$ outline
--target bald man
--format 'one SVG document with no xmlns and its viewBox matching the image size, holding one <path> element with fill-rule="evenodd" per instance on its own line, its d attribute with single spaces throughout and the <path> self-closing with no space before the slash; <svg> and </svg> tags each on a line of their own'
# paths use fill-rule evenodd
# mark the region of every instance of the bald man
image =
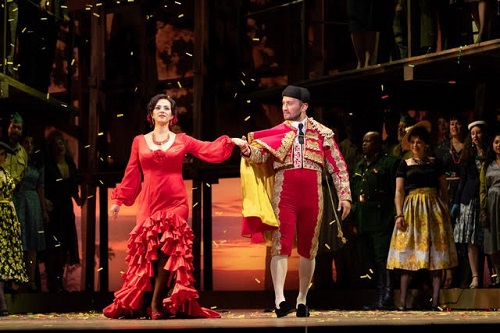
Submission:
<svg viewBox="0 0 500 333">
<path fill-rule="evenodd" d="M 379 132 L 368 132 L 363 136 L 362 147 L 363 159 L 354 167 L 350 182 L 353 201 L 353 213 L 354 225 L 360 240 L 364 261 L 368 263 L 367 272 L 371 269 L 375 271 L 375 280 L 378 296 L 374 304 L 364 306 L 364 310 L 388 310 L 393 308 L 393 283 L 392 272 L 386 269 L 387 258 L 394 224 L 395 207 L 394 202 L 396 171 L 399 164 L 399 159 L 386 153 L 382 148 L 382 138 Z"/>
</svg>

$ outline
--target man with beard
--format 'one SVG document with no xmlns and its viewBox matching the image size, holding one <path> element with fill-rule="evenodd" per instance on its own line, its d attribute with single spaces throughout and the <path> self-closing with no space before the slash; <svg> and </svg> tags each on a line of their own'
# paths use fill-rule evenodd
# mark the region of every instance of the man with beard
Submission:
<svg viewBox="0 0 500 333">
<path fill-rule="evenodd" d="M 14 180 L 15 184 L 17 185 L 23 177 L 28 164 L 28 156 L 24 148 L 19 141 L 22 136 L 23 128 L 23 119 L 20 114 L 16 112 L 11 115 L 10 123 L 7 131 L 8 137 L 8 142 L 11 148 L 14 152 L 14 154 L 8 154 L 4 162 L 1 166 L 8 172 Z"/>
<path fill-rule="evenodd" d="M 394 202 L 396 171 L 399 164 L 399 159 L 393 156 L 387 155 L 382 149 L 382 139 L 379 132 L 368 132 L 363 136 L 362 147 L 363 159 L 355 165 L 350 181 L 353 204 L 353 218 L 355 231 L 360 238 L 360 243 L 364 260 L 369 266 L 365 268 L 369 271 L 373 269 L 375 273 L 375 280 L 378 297 L 375 303 L 364 307 L 365 310 L 385 310 L 392 309 L 394 305 L 393 296 L 393 281 L 392 272 L 386 269 L 387 259 L 394 222 L 395 209 Z"/>
<path fill-rule="evenodd" d="M 323 210 L 323 194 L 321 189 L 324 170 L 331 175 L 339 201 L 337 208 L 342 221 L 348 216 L 351 208 L 351 196 L 347 166 L 334 137 L 333 131 L 307 115 L 310 99 L 310 93 L 308 89 L 296 86 L 287 86 L 282 93 L 282 109 L 284 122 L 272 128 L 248 133 L 248 144 L 240 147 L 243 158 L 240 171 L 243 195 L 243 214 L 242 235 L 249 237 L 254 242 L 266 240 L 271 247 L 271 260 L 270 267 L 275 294 L 275 315 L 281 318 L 296 310 L 296 317 L 308 317 L 307 295 L 315 269 L 315 260 L 318 249 L 318 239 Z M 284 293 L 285 281 L 288 269 L 288 260 L 296 243 L 299 256 L 299 290 L 295 308 L 286 302 Z"/>
</svg>

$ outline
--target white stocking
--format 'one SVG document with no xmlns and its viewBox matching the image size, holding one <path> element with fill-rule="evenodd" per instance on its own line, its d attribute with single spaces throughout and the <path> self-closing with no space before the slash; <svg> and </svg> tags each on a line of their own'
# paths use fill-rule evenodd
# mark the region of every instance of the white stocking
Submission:
<svg viewBox="0 0 500 333">
<path fill-rule="evenodd" d="M 281 255 L 279 256 L 273 256 L 270 264 L 271 272 L 275 294 L 275 300 L 276 308 L 279 308 L 279 304 L 283 301 L 285 301 L 284 290 L 285 281 L 288 267 L 288 255 Z"/>
<path fill-rule="evenodd" d="M 297 299 L 297 304 L 306 304 L 307 295 L 310 284 L 314 273 L 315 267 L 315 259 L 308 259 L 301 256 L 299 260 L 299 293 Z"/>
</svg>

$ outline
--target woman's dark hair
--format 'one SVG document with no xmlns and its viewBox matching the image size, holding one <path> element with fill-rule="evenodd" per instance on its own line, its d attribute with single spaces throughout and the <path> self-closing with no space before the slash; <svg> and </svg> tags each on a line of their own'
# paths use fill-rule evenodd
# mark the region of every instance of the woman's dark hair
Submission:
<svg viewBox="0 0 500 333">
<path fill-rule="evenodd" d="M 66 157 L 73 159 L 73 155 L 64 136 L 61 131 L 56 130 L 52 130 L 47 137 L 46 141 L 47 145 L 47 155 L 53 157 L 54 155 L 54 149 L 56 146 L 58 139 L 62 139 L 61 140 L 64 144 L 66 148 Z"/>
<path fill-rule="evenodd" d="M 467 125 L 465 120 L 464 117 L 458 114 L 451 116 L 449 120 L 451 122 L 453 119 L 461 124 L 460 137 L 461 142 L 465 141 L 466 138 L 468 133 L 467 129 Z"/>
<path fill-rule="evenodd" d="M 488 165 L 494 161 L 496 160 L 496 153 L 493 148 L 493 143 L 496 137 L 499 136 L 500 136 L 500 131 L 497 131 L 496 133 L 491 136 L 491 140 L 489 141 L 489 145 L 486 152 L 486 156 L 485 160 L 487 165 Z"/>
<path fill-rule="evenodd" d="M 37 149 L 35 148 L 39 148 L 39 144 L 40 140 L 33 134 L 28 133 L 23 135 L 21 140 L 20 141 L 22 145 L 24 145 L 24 141 L 29 137 L 31 137 L 33 141 L 34 151 L 28 159 L 28 163 L 35 167 L 36 169 L 40 169 L 44 164 L 44 157 L 43 153 L 41 149 Z"/>
<path fill-rule="evenodd" d="M 153 125 L 153 121 L 152 114 L 155 107 L 159 100 L 165 99 L 169 101 L 171 105 L 171 109 L 173 117 L 177 117 L 177 112 L 176 103 L 174 99 L 169 96 L 165 94 L 158 94 L 152 97 L 147 105 L 147 119 L 150 124 Z"/>
<path fill-rule="evenodd" d="M 483 135 L 483 138 L 481 143 L 483 151 L 487 151 L 488 148 L 487 145 L 489 143 L 489 139 L 486 125 L 480 124 L 478 124 L 474 126 L 467 132 L 468 134 L 465 140 L 464 145 L 464 149 L 462 150 L 461 159 L 465 161 L 469 161 L 472 157 L 476 155 L 477 151 L 477 149 L 473 143 L 472 140 L 470 133 L 472 129 L 472 128 L 476 127 L 480 128 Z"/>
<path fill-rule="evenodd" d="M 421 126 L 417 126 L 419 127 L 414 128 L 408 136 L 408 142 L 412 142 L 411 141 L 413 137 L 417 137 L 419 138 L 427 144 L 429 144 L 430 140 L 430 134 L 425 127 Z"/>
</svg>

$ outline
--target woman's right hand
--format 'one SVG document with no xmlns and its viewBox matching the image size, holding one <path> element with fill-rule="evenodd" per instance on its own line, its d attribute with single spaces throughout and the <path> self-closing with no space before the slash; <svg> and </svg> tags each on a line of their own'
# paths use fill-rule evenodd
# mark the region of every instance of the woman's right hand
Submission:
<svg viewBox="0 0 500 333">
<path fill-rule="evenodd" d="M 231 140 L 234 144 L 242 149 L 243 148 L 245 148 L 248 144 L 246 140 L 239 138 L 231 138 Z"/>
<path fill-rule="evenodd" d="M 405 216 L 398 216 L 395 222 L 396 226 L 397 229 L 402 231 L 406 230 L 407 225 L 406 224 L 404 217 Z"/>
<path fill-rule="evenodd" d="M 113 204 L 110 209 L 109 211 L 111 216 L 116 220 L 117 219 L 120 208 L 120 205 L 116 204 Z"/>
<path fill-rule="evenodd" d="M 241 139 L 239 138 L 231 138 L 232 142 L 237 146 L 240 148 L 241 152 L 244 156 L 249 157 L 251 153 L 251 150 L 249 145 L 247 141 L 245 136 L 244 135 Z"/>
</svg>

